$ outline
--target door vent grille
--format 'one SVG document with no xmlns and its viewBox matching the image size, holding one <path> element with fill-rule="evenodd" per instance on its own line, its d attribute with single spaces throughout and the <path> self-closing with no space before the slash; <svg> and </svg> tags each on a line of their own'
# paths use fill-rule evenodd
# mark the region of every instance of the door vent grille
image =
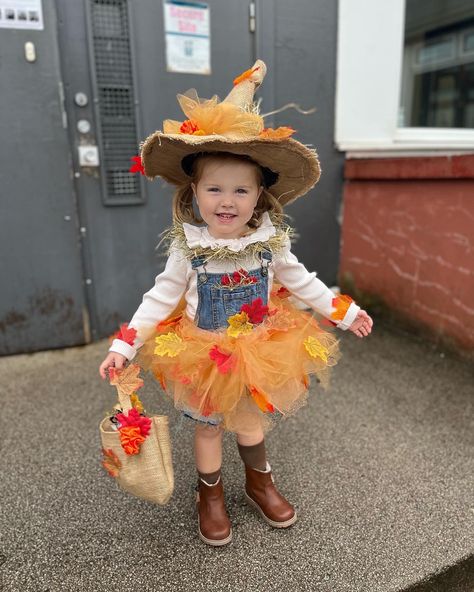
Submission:
<svg viewBox="0 0 474 592">
<path fill-rule="evenodd" d="M 95 73 L 95 95 L 97 99 L 97 114 L 100 131 L 100 144 L 102 164 L 102 192 L 105 205 L 118 205 L 139 204 L 144 202 L 144 184 L 137 174 L 129 173 L 130 158 L 137 154 L 137 117 L 132 62 L 128 6 L 128 0 L 89 0 L 90 4 L 91 50 Z"/>
</svg>

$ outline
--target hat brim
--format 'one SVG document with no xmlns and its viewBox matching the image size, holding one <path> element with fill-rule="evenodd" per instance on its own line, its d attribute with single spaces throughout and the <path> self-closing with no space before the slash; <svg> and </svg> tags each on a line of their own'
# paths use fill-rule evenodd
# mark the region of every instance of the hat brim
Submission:
<svg viewBox="0 0 474 592">
<path fill-rule="evenodd" d="M 141 146 L 141 156 L 146 176 L 150 179 L 160 176 L 168 182 L 180 186 L 189 182 L 190 178 L 184 171 L 181 164 L 184 157 L 197 152 L 227 152 L 239 155 L 246 155 L 260 165 L 268 168 L 278 174 L 278 180 L 267 190 L 285 206 L 308 192 L 317 182 L 320 176 L 320 166 L 316 152 L 292 138 L 282 139 L 256 138 L 232 139 L 220 135 L 207 136 L 155 133 L 144 141 Z"/>
</svg>

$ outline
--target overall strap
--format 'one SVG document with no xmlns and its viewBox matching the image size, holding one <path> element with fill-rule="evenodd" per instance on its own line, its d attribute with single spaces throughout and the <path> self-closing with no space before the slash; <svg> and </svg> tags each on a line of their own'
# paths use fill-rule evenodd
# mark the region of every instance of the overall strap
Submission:
<svg viewBox="0 0 474 592">
<path fill-rule="evenodd" d="M 259 253 L 259 258 L 261 263 L 261 267 L 262 275 L 268 275 L 268 267 L 271 262 L 272 262 L 273 258 L 273 254 L 270 248 L 263 248 Z"/>
<path fill-rule="evenodd" d="M 206 258 L 203 256 L 194 256 L 191 260 L 192 269 L 197 271 L 198 277 L 198 282 L 203 283 L 207 282 L 206 265 Z"/>
</svg>

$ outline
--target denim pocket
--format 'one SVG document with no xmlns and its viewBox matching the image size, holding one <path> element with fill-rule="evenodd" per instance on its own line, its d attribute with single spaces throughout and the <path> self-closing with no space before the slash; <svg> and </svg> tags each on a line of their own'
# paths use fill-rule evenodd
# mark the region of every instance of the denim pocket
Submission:
<svg viewBox="0 0 474 592">
<path fill-rule="evenodd" d="M 225 314 L 229 316 L 239 313 L 243 304 L 249 304 L 258 297 L 258 291 L 255 285 L 242 286 L 243 287 L 231 290 L 227 290 L 223 292 L 222 297 Z"/>
</svg>

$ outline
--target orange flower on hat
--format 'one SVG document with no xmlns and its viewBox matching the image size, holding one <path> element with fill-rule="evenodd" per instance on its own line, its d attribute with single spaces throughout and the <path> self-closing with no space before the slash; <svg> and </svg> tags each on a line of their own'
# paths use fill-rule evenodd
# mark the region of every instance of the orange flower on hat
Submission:
<svg viewBox="0 0 474 592">
<path fill-rule="evenodd" d="M 337 310 L 331 313 L 331 318 L 335 320 L 342 320 L 345 316 L 349 307 L 353 300 L 350 296 L 346 295 L 340 295 L 332 300 L 332 306 Z"/>
<path fill-rule="evenodd" d="M 108 449 L 102 448 L 103 457 L 102 465 L 110 476 L 115 478 L 118 477 L 122 464 L 118 457 L 112 449 Z"/>
<path fill-rule="evenodd" d="M 130 455 L 139 454 L 141 444 L 145 441 L 145 437 L 141 433 L 140 427 L 136 426 L 126 426 L 119 429 L 120 435 L 120 439 L 122 447 L 126 453 L 126 454 Z"/>
<path fill-rule="evenodd" d="M 181 124 L 180 129 L 180 133 L 194 135 L 205 135 L 204 131 L 200 129 L 197 123 L 189 119 L 188 119 Z"/>
<path fill-rule="evenodd" d="M 237 337 L 242 334 L 248 334 L 253 330 L 253 325 L 249 322 L 249 318 L 246 312 L 242 312 L 234 315 L 228 318 L 228 322 L 229 326 L 227 329 L 227 334 L 232 337 Z"/>
</svg>

